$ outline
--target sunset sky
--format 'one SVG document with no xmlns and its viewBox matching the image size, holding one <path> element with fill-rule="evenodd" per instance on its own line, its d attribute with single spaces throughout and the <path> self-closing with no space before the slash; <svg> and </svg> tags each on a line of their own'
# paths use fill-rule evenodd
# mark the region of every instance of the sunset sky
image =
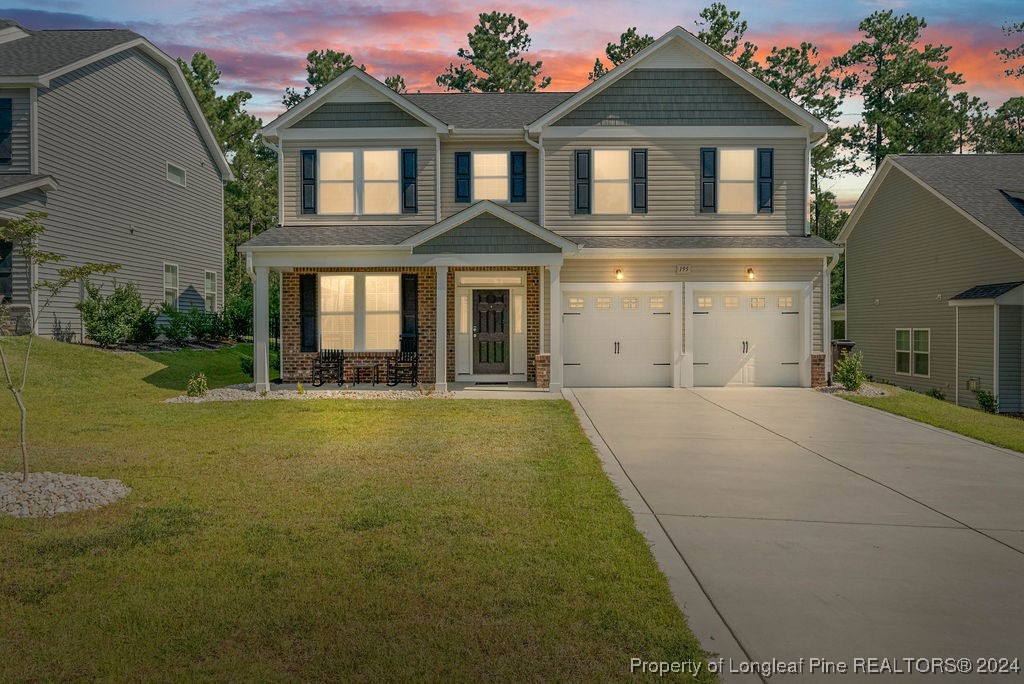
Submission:
<svg viewBox="0 0 1024 684">
<path fill-rule="evenodd" d="M 351 53 L 377 78 L 402 73 L 411 91 L 438 91 L 434 80 L 464 44 L 480 12 L 494 10 L 512 12 L 529 23 L 533 42 L 531 56 L 544 62 L 544 74 L 553 77 L 549 90 L 576 90 L 583 86 L 595 58 L 603 55 L 604 46 L 631 25 L 657 37 L 677 24 L 694 32 L 698 13 L 713 0 L 633 3 L 596 0 L 523 1 L 441 6 L 405 1 L 355 2 L 261 2 L 249 0 L 168 0 L 144 3 L 120 0 L 8 2 L 0 11 L 0 17 L 13 19 L 30 29 L 126 27 L 141 33 L 171 55 L 188 59 L 196 50 L 208 53 L 224 72 L 222 87 L 229 91 L 244 89 L 254 94 L 250 110 L 268 121 L 282 111 L 281 98 L 285 87 L 304 85 L 306 52 L 327 47 Z M 967 90 L 996 106 L 1012 96 L 1024 94 L 1024 81 L 1007 78 L 993 51 L 1012 44 L 1000 28 L 1005 23 L 1024 21 L 1024 11 L 1019 0 L 894 0 L 831 2 L 816 0 L 734 0 L 725 4 L 740 12 L 750 26 L 746 37 L 766 52 L 773 46 L 796 45 L 805 39 L 817 45 L 825 59 L 842 52 L 858 39 L 857 23 L 874 10 L 890 8 L 927 19 L 924 41 L 952 45 L 951 67 L 965 74 Z M 839 178 L 833 187 L 844 205 L 854 201 L 868 178 Z M 859 102 L 849 100 L 844 108 L 846 123 L 859 117 Z"/>
</svg>

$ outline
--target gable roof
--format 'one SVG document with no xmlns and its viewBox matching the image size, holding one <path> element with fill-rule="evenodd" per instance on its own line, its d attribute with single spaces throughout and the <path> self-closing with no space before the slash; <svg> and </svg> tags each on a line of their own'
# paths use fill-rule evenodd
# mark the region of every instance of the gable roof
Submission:
<svg viewBox="0 0 1024 684">
<path fill-rule="evenodd" d="M 51 176 L 43 174 L 30 174 L 6 173 L 0 175 L 0 197 L 6 197 L 37 189 L 45 191 L 52 191 L 57 190 L 59 186 Z"/>
<path fill-rule="evenodd" d="M 558 248 L 565 253 L 575 253 L 579 246 L 574 242 L 558 235 L 489 200 L 482 200 L 403 241 L 402 245 L 414 248 L 467 222 L 485 213 L 493 216 L 499 220 L 534 236 Z"/>
<path fill-rule="evenodd" d="M 736 64 L 705 44 L 694 35 L 680 26 L 676 26 L 638 53 L 531 123 L 529 129 L 531 133 L 539 132 L 543 127 L 555 122 L 567 113 L 595 96 L 635 69 L 641 68 L 646 60 L 670 45 L 681 45 L 696 52 L 712 66 L 739 85 L 773 106 L 797 123 L 810 129 L 813 139 L 823 138 L 827 132 L 826 124 L 792 101 L 777 92 Z"/>
<path fill-rule="evenodd" d="M 918 183 L 969 220 L 1020 255 L 1024 257 L 1024 154 L 911 154 L 887 156 L 859 200 L 836 241 L 843 242 L 847 240 L 888 173 L 896 169 Z"/>
<path fill-rule="evenodd" d="M 406 94 L 405 98 L 429 112 L 445 123 L 457 128 L 476 129 L 521 129 L 575 94 L 571 92 L 528 92 L 524 93 L 416 93 Z"/>
<path fill-rule="evenodd" d="M 950 298 L 952 300 L 994 299 L 1003 295 L 1011 291 L 1024 284 L 1024 281 L 1006 283 L 979 285 L 973 287 Z"/>
<path fill-rule="evenodd" d="M 267 138 L 276 138 L 280 129 L 285 128 L 327 102 L 332 94 L 354 81 L 363 83 L 412 116 L 439 132 L 447 132 L 447 125 L 415 103 L 392 90 L 372 76 L 358 68 L 353 67 L 346 70 L 343 74 L 315 92 L 298 104 L 290 108 L 263 128 L 263 135 Z"/>
</svg>

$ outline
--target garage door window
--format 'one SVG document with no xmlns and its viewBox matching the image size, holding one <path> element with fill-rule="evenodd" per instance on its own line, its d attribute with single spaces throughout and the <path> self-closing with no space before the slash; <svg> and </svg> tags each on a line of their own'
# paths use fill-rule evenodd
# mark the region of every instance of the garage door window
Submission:
<svg viewBox="0 0 1024 684">
<path fill-rule="evenodd" d="M 709 296 L 697 296 L 697 307 L 701 309 L 708 309 L 712 308 L 713 304 L 713 298 Z"/>
<path fill-rule="evenodd" d="M 665 308 L 665 300 L 664 296 L 651 296 L 649 300 L 649 305 L 650 309 L 655 310 L 660 310 Z"/>
<path fill-rule="evenodd" d="M 611 310 L 612 299 L 611 297 L 601 296 L 595 297 L 595 309 L 602 310 Z"/>
<path fill-rule="evenodd" d="M 751 297 L 750 304 L 752 309 L 764 309 L 766 305 L 766 297 Z"/>
<path fill-rule="evenodd" d="M 584 297 L 568 297 L 568 308 L 571 310 L 580 310 L 584 309 Z"/>
<path fill-rule="evenodd" d="M 735 296 L 723 296 L 723 302 L 724 308 L 729 309 L 737 309 L 739 306 L 739 297 Z"/>
<path fill-rule="evenodd" d="M 622 309 L 639 309 L 639 297 L 635 296 L 628 296 L 622 298 Z"/>
<path fill-rule="evenodd" d="M 788 309 L 793 307 L 793 296 L 780 296 L 778 299 L 778 309 Z"/>
</svg>

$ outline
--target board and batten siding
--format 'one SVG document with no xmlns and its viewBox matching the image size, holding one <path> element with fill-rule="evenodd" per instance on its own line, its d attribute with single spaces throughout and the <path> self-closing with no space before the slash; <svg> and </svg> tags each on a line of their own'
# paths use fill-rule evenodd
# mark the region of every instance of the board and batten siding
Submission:
<svg viewBox="0 0 1024 684">
<path fill-rule="evenodd" d="M 637 68 L 556 121 L 553 126 L 779 126 L 798 125 L 774 107 L 736 83 L 716 69 L 647 69 Z"/>
<path fill-rule="evenodd" d="M 46 231 L 40 247 L 63 254 L 67 263 L 112 262 L 123 266 L 114 276 L 120 282 L 133 282 L 139 287 L 144 303 L 163 301 L 163 263 L 176 263 L 179 268 L 179 300 L 181 307 L 202 306 L 205 287 L 205 270 L 217 272 L 219 307 L 223 302 L 223 187 L 220 171 L 166 69 L 133 48 L 98 61 L 60 77 L 38 93 L 39 144 L 39 171 L 57 177 L 61 189 L 48 194 Z M 75 307 L 81 292 L 72 286 L 50 306 L 40 322 L 40 333 L 49 334 L 55 317 L 80 334 L 80 317 Z M 186 188 L 167 180 L 167 163 L 186 169 Z M 53 277 L 54 267 L 41 269 L 40 278 Z M 109 283 L 109 276 L 95 280 Z"/>
<path fill-rule="evenodd" d="M 1022 305 L 999 305 L 999 411 L 1016 414 L 1024 412 L 1021 394 L 1024 366 L 1022 366 L 1022 356 L 1024 332 L 1024 316 L 1022 316 Z"/>
<path fill-rule="evenodd" d="M 284 225 L 306 225 L 311 224 L 334 225 L 369 223 L 389 224 L 404 223 L 420 223 L 428 225 L 435 223 L 436 180 L 435 139 L 405 139 L 399 138 L 375 141 L 344 139 L 340 131 L 338 139 L 327 141 L 305 142 L 290 140 L 283 142 L 283 207 L 282 216 Z M 417 149 L 417 213 L 368 216 L 301 214 L 301 150 L 366 150 L 370 149 Z"/>
<path fill-rule="evenodd" d="M 625 283 L 709 283 L 721 283 L 723 288 L 735 287 L 741 290 L 747 282 L 746 269 L 754 267 L 758 283 L 783 282 L 813 282 L 811 322 L 813 354 L 822 352 L 821 281 L 822 264 L 821 257 L 802 259 L 695 259 L 683 258 L 671 260 L 661 259 L 634 260 L 626 259 L 566 259 L 560 273 L 562 289 L 570 289 L 573 283 L 607 283 L 611 288 L 618 282 L 615 278 L 615 269 L 622 269 Z M 684 274 L 677 274 L 678 265 L 685 265 L 690 269 Z M 685 316 L 679 317 L 685 328 Z"/>
<path fill-rule="evenodd" d="M 597 231 L 607 234 L 754 235 L 804 235 L 806 210 L 806 142 L 798 139 L 771 139 L 752 137 L 743 139 L 643 138 L 588 140 L 545 140 L 545 227 L 558 233 L 575 234 Z M 702 147 L 774 148 L 774 212 L 744 215 L 700 213 L 700 151 Z M 643 214 L 609 215 L 575 214 L 575 153 L 577 149 L 648 148 L 648 212 Z"/>
<path fill-rule="evenodd" d="M 864 355 L 864 370 L 874 378 L 923 392 L 937 388 L 952 401 L 956 388 L 955 368 L 956 314 L 948 299 L 976 285 L 1024 280 L 1024 260 L 901 171 L 894 167 L 883 181 L 850 236 L 846 245 L 846 283 L 847 335 Z M 992 390 L 993 349 L 991 307 L 960 306 L 960 365 L 959 395 L 961 404 L 974 406 L 974 396 L 966 390 L 965 367 L 982 379 L 982 389 Z M 930 328 L 931 353 L 929 377 L 895 374 L 895 330 L 899 328 Z M 988 315 L 987 324 L 979 319 Z"/>
<path fill-rule="evenodd" d="M 504 152 L 521 151 L 526 152 L 526 181 L 527 189 L 525 202 L 496 202 L 503 207 L 535 223 L 539 222 L 539 210 L 538 151 L 520 139 L 516 140 L 461 142 L 441 142 L 441 216 L 442 220 L 469 207 L 470 203 L 455 202 L 455 152 Z"/>
<path fill-rule="evenodd" d="M 30 97 L 28 89 L 0 88 L 0 99 L 10 98 L 12 102 L 12 155 L 10 164 L 0 164 L 0 173 L 31 173 Z"/>
</svg>

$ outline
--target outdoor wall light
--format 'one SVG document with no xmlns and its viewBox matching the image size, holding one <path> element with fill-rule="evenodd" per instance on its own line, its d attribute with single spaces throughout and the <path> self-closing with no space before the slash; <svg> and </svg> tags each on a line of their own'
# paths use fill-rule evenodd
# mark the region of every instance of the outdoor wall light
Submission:
<svg viewBox="0 0 1024 684">
<path fill-rule="evenodd" d="M 969 378 L 966 383 L 968 391 L 975 392 L 979 391 L 980 383 L 978 378 Z"/>
<path fill-rule="evenodd" d="M 616 280 L 623 280 L 624 276 L 622 269 L 616 269 L 614 273 Z"/>
<path fill-rule="evenodd" d="M 755 272 L 753 268 L 747 268 L 746 273 L 748 280 L 754 280 L 755 278 Z"/>
</svg>

